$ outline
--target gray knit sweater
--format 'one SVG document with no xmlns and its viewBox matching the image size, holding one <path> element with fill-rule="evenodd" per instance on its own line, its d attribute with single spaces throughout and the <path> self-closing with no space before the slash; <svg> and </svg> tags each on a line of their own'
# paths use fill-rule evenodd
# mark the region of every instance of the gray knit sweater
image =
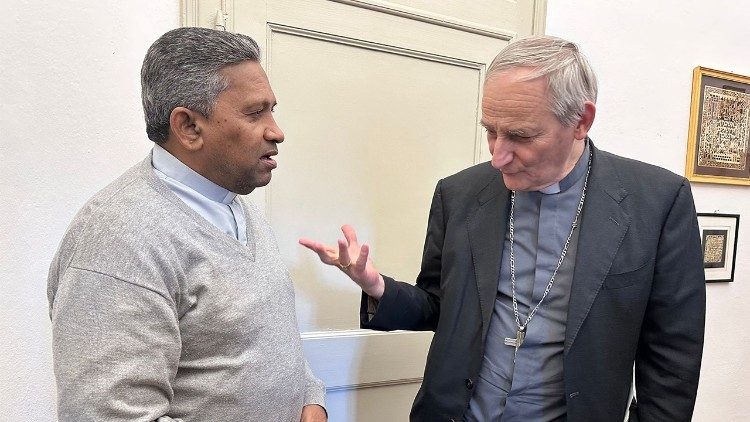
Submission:
<svg viewBox="0 0 750 422">
<path fill-rule="evenodd" d="M 293 287 L 270 228 L 260 212 L 246 198 L 241 198 L 247 221 L 247 247 L 220 231 L 181 201 L 154 175 L 150 156 L 93 197 L 74 218 L 50 267 L 48 294 L 52 324 L 54 368 L 57 381 L 59 419 L 65 421 L 147 421 L 173 418 L 188 421 L 299 421 L 303 404 L 323 404 L 325 387 L 313 375 L 304 359 L 296 319 Z"/>
</svg>

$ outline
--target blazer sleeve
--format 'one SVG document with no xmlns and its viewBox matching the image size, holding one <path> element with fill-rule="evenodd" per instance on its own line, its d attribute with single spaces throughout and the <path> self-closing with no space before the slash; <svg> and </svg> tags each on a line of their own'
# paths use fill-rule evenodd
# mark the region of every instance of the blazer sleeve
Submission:
<svg viewBox="0 0 750 422">
<path fill-rule="evenodd" d="M 385 285 L 384 293 L 378 302 L 363 293 L 360 310 L 360 327 L 379 330 L 435 330 L 440 312 L 440 290 L 442 255 L 445 232 L 445 215 L 442 194 L 442 180 L 437 184 L 433 197 L 428 220 L 428 224 L 423 253 L 421 269 L 415 285 L 396 280 L 384 275 Z"/>
<path fill-rule="evenodd" d="M 688 181 L 684 179 L 663 225 L 658 246 L 652 287 L 643 322 L 635 362 L 635 377 L 637 401 L 636 411 L 638 419 L 644 421 L 669 420 L 689 421 L 693 411 L 699 377 L 704 336 L 705 314 L 705 283 L 701 245 L 697 219 L 690 187 Z"/>
</svg>

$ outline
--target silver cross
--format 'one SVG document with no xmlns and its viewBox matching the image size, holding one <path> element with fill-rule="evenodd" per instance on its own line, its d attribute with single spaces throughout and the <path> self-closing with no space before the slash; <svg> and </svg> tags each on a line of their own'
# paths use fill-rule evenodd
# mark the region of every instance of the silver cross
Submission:
<svg viewBox="0 0 750 422">
<path fill-rule="evenodd" d="M 522 327 L 519 327 L 515 338 L 504 338 L 504 345 L 511 346 L 515 348 L 514 355 L 514 364 L 518 350 L 521 346 L 525 338 L 525 332 L 526 326 Z"/>
</svg>

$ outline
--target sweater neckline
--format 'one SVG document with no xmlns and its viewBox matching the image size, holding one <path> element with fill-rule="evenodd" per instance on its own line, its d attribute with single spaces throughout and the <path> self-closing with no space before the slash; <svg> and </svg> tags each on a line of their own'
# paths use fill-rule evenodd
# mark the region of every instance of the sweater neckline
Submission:
<svg viewBox="0 0 750 422">
<path fill-rule="evenodd" d="M 152 164 L 152 151 L 148 156 L 141 162 L 138 169 L 140 176 L 144 178 L 149 186 L 191 218 L 194 222 L 204 229 L 212 234 L 230 247 L 235 247 L 239 246 L 249 257 L 251 262 L 255 262 L 256 250 L 256 237 L 252 229 L 256 224 L 256 219 L 249 214 L 247 205 L 242 207 L 246 222 L 246 229 L 247 245 L 244 245 L 234 238 L 226 234 L 216 227 L 186 204 L 169 189 L 158 177 L 155 173 Z"/>
</svg>

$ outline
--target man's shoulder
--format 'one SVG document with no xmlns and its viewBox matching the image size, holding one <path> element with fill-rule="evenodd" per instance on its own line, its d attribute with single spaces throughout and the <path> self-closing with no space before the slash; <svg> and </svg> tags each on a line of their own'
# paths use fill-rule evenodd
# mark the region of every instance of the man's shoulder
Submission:
<svg viewBox="0 0 750 422">
<path fill-rule="evenodd" d="M 625 194 L 632 203 L 645 210 L 648 204 L 659 207 L 669 207 L 676 196 L 683 189 L 685 185 L 689 185 L 684 177 L 664 168 L 637 160 L 620 156 L 615 154 L 599 150 L 593 158 L 598 159 L 598 167 L 595 160 L 596 171 L 592 166 L 592 175 L 598 179 L 599 183 L 609 187 L 611 194 L 620 195 Z"/>
<path fill-rule="evenodd" d="M 82 206 L 72 221 L 68 231 L 78 231 L 96 226 L 113 234 L 118 231 L 133 230 L 129 225 L 120 224 L 124 221 L 132 221 L 147 217 L 150 212 L 149 208 L 154 207 L 154 199 L 160 195 L 149 185 L 149 181 L 144 172 L 144 162 L 135 165 L 95 194 Z M 152 218 L 158 218 L 155 214 Z"/>
<path fill-rule="evenodd" d="M 483 162 L 460 171 L 450 176 L 441 179 L 438 183 L 437 191 L 441 196 L 446 205 L 451 204 L 460 208 L 464 208 L 467 204 L 472 204 L 473 199 L 488 191 L 494 196 L 503 191 L 504 186 L 500 172 L 491 166 L 490 162 Z"/>
<path fill-rule="evenodd" d="M 610 166 L 615 170 L 618 177 L 625 183 L 638 183 L 647 182 L 653 184 L 676 184 L 681 185 L 686 178 L 662 167 L 602 150 L 597 150 L 598 158 L 605 164 Z"/>
<path fill-rule="evenodd" d="M 134 263 L 152 250 L 149 246 L 160 241 L 158 236 L 153 235 L 170 220 L 164 216 L 169 213 L 163 206 L 169 202 L 153 187 L 148 174 L 148 163 L 141 162 L 130 169 L 90 198 L 77 213 L 70 224 L 60 244 L 53 266 L 62 271 L 70 265 L 83 269 L 100 271 L 119 261 L 128 261 Z"/>
<path fill-rule="evenodd" d="M 468 189 L 473 190 L 481 190 L 489 184 L 498 181 L 502 184 L 502 179 L 498 170 L 493 167 L 490 162 L 483 162 L 467 168 L 456 173 L 441 180 L 442 185 L 450 187 L 455 186 L 464 190 Z"/>
</svg>

